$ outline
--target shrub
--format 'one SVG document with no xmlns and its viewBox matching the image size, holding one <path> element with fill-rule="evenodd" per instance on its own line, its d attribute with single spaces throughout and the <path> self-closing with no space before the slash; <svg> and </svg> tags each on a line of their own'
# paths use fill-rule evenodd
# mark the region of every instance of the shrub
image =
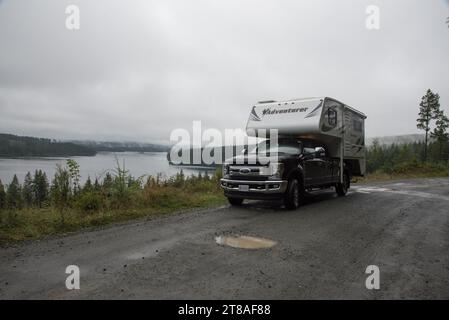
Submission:
<svg viewBox="0 0 449 320">
<path fill-rule="evenodd" d="M 83 192 L 78 198 L 76 202 L 76 207 L 81 210 L 85 212 L 94 212 L 100 210 L 103 206 L 103 200 L 100 194 L 96 192 Z"/>
</svg>

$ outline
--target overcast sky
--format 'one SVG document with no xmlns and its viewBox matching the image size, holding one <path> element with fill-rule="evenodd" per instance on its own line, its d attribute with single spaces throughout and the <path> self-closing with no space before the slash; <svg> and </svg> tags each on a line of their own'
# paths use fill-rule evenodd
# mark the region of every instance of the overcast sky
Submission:
<svg viewBox="0 0 449 320">
<path fill-rule="evenodd" d="M 442 107 L 449 113 L 449 29 L 446 20 L 449 15 L 449 0 L 328 1 L 232 0 L 126 1 L 96 0 L 74 1 L 54 0 L 0 0 L 0 132 L 66 139 L 126 140 L 168 142 L 171 130 L 178 128 L 191 129 L 193 120 L 202 120 L 204 127 L 222 128 L 244 128 L 252 105 L 259 100 L 273 99 L 277 100 L 314 96 L 331 96 L 367 114 L 366 133 L 368 137 L 416 133 L 416 115 L 421 97 L 429 87 L 440 94 Z M 80 8 L 80 30 L 73 31 L 66 28 L 66 7 L 74 3 Z M 377 5 L 380 9 L 380 30 L 368 30 L 365 25 L 367 5 Z"/>
</svg>

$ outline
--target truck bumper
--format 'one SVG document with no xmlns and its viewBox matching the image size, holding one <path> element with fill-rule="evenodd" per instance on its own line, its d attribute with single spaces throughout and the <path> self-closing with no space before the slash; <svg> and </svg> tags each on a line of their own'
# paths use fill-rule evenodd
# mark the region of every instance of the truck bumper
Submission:
<svg viewBox="0 0 449 320">
<path fill-rule="evenodd" d="M 259 181 L 245 180 L 241 180 L 221 179 L 220 184 L 226 195 L 231 197 L 253 199 L 265 199 L 278 198 L 282 197 L 286 190 L 288 185 L 288 181 L 284 180 L 270 181 L 272 180 Z"/>
</svg>

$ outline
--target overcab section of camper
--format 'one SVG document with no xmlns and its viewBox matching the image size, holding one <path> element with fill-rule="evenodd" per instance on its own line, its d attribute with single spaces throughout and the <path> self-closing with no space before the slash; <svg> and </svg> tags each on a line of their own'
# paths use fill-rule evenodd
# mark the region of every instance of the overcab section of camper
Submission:
<svg viewBox="0 0 449 320">
<path fill-rule="evenodd" d="M 364 121 L 367 117 L 362 113 L 330 97 L 299 99 L 280 102 L 272 101 L 257 104 L 252 108 L 246 127 L 247 134 L 251 136 L 263 136 L 272 129 L 276 129 L 279 137 L 286 136 L 294 137 L 305 140 L 313 140 L 321 142 L 325 147 L 330 157 L 341 159 L 352 176 L 363 176 L 365 172 L 365 130 Z"/>
</svg>

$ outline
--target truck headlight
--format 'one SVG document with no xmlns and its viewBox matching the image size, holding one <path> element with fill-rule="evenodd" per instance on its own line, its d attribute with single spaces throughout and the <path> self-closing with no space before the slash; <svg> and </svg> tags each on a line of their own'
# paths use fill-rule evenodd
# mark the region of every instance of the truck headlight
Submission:
<svg viewBox="0 0 449 320">
<path fill-rule="evenodd" d="M 283 163 L 270 163 L 270 166 L 271 176 L 279 178 L 282 178 L 283 168 L 284 168 Z"/>
<path fill-rule="evenodd" d="M 228 175 L 229 173 L 229 164 L 223 164 L 222 167 L 222 176 Z"/>
<path fill-rule="evenodd" d="M 279 180 L 282 176 L 283 170 L 283 163 L 270 163 L 268 167 L 264 167 L 260 169 L 260 175 L 271 176 L 269 177 L 279 178 Z"/>
</svg>

